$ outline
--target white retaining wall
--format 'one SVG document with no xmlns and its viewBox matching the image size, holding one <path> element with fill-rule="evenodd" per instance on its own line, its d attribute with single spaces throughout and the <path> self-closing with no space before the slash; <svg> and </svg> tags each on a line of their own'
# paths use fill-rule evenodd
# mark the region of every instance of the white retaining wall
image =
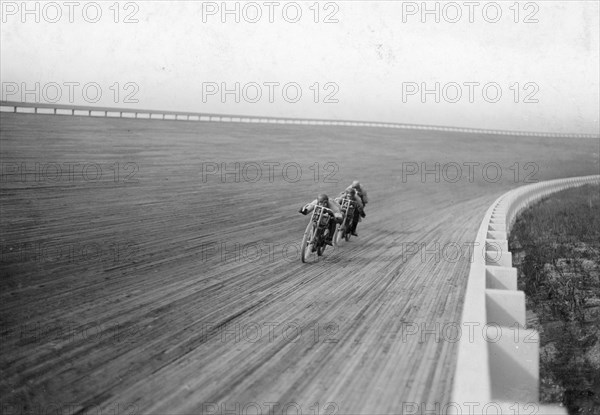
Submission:
<svg viewBox="0 0 600 415">
<path fill-rule="evenodd" d="M 373 122 L 350 120 L 338 120 L 268 117 L 240 115 L 202 113 L 150 110 L 131 108 L 98 107 L 55 104 L 6 101 L 0 101 L 0 112 L 28 113 L 58 115 L 106 117 L 155 119 L 181 121 L 212 122 L 231 122 L 252 123 L 314 125 L 343 126 L 389 128 L 419 130 L 501 135 L 524 136 L 586 138 L 596 138 L 600 136 L 593 134 L 580 134 L 537 132 L 500 130 L 410 124 L 383 122 Z"/>
<path fill-rule="evenodd" d="M 488 209 L 477 234 L 467 286 L 461 321 L 462 334 L 459 343 L 457 367 L 453 384 L 452 405 L 448 413 L 508 413 L 567 414 L 566 409 L 557 405 L 539 405 L 539 339 L 538 332 L 525 328 L 525 297 L 523 292 L 517 290 L 517 269 L 512 267 L 512 257 L 508 249 L 508 235 L 519 213 L 533 203 L 552 193 L 586 184 L 600 184 L 600 175 L 546 181 L 517 188 L 502 195 Z M 485 256 L 476 253 L 482 252 L 477 248 L 485 245 Z"/>
</svg>

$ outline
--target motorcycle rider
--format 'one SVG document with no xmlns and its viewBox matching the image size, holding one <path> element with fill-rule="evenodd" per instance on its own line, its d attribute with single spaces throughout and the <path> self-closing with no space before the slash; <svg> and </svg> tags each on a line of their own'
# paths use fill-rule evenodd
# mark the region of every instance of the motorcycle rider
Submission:
<svg viewBox="0 0 600 415">
<path fill-rule="evenodd" d="M 324 235 L 325 239 L 325 243 L 332 246 L 332 240 L 335 229 L 336 223 L 341 223 L 343 218 L 342 217 L 341 208 L 338 203 L 334 200 L 330 200 L 328 196 L 322 193 L 318 195 L 317 199 L 303 206 L 299 211 L 300 214 L 306 215 L 314 210 L 317 205 L 322 206 L 331 210 L 333 214 L 332 213 L 325 211 L 332 216 L 336 220 L 330 220 L 329 223 L 328 229 L 326 229 Z"/>
<path fill-rule="evenodd" d="M 354 188 L 357 192 L 362 201 L 364 206 L 368 203 L 368 199 L 366 189 L 363 188 L 358 180 L 354 180 L 351 185 L 350 187 Z"/>
<path fill-rule="evenodd" d="M 348 198 L 354 202 L 354 206 L 356 207 L 349 229 L 352 235 L 357 236 L 356 229 L 359 214 L 363 219 L 366 215 L 364 212 L 364 205 L 361 199 L 353 186 L 349 186 L 335 200 L 340 206 L 343 198 Z"/>
</svg>

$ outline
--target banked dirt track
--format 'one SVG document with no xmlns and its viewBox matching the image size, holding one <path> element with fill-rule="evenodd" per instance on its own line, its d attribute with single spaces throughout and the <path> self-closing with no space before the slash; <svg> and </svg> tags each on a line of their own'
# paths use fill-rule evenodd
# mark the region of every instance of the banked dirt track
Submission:
<svg viewBox="0 0 600 415">
<path fill-rule="evenodd" d="M 389 129 L 117 119 L 1 113 L 2 186 L 1 191 L 1 288 L 0 301 L 2 337 L 0 398 L 5 413 L 37 412 L 165 414 L 214 413 L 398 414 L 407 403 L 444 405 L 449 402 L 457 349 L 451 327 L 459 322 L 469 264 L 469 248 L 486 208 L 504 191 L 519 185 L 533 169 L 528 161 L 540 168 L 529 180 L 541 180 L 598 173 L 597 140 L 483 135 Z M 367 187 L 370 198 L 366 220 L 359 225 L 359 237 L 334 250 L 328 248 L 320 262 L 302 265 L 297 252 L 307 220 L 296 211 L 320 192 L 335 194 L 357 177 Z M 402 179 L 402 163 L 414 163 L 433 169 L 435 164 L 459 163 L 464 177 L 454 183 L 419 173 Z M 203 176 L 203 163 L 240 164 L 238 184 L 233 174 Z M 492 162 L 502 166 L 502 178 L 495 182 L 492 167 L 485 181 L 482 165 Z M 23 165 L 32 172 L 38 162 L 42 173 L 20 176 Z M 303 169 L 300 177 L 293 166 L 281 174 L 285 163 L 296 163 Z M 263 176 L 257 179 L 256 169 L 243 163 L 259 163 Z M 56 182 L 54 164 L 61 164 L 64 171 Z M 64 163 L 78 163 L 70 177 Z M 456 170 L 448 166 L 446 177 L 454 180 Z M 471 179 L 465 163 L 475 163 Z"/>
</svg>

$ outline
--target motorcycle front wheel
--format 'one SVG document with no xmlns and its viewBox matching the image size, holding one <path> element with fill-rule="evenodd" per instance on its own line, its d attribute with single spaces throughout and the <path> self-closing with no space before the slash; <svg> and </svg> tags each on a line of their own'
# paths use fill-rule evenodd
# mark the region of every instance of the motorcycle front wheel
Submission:
<svg viewBox="0 0 600 415">
<path fill-rule="evenodd" d="M 307 226 L 303 238 L 301 248 L 301 260 L 304 264 L 308 259 L 313 250 L 314 235 L 315 229 L 314 223 L 311 221 Z"/>
<path fill-rule="evenodd" d="M 343 230 L 343 225 L 338 225 L 335 232 L 333 240 L 336 246 L 338 246 L 344 237 Z"/>
</svg>

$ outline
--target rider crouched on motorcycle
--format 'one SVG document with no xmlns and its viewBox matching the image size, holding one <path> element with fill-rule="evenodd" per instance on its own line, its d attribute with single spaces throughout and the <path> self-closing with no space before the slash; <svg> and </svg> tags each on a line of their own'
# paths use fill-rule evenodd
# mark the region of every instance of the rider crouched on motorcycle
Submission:
<svg viewBox="0 0 600 415">
<path fill-rule="evenodd" d="M 366 216 L 364 212 L 364 205 L 361 199 L 354 188 L 351 185 L 334 200 L 341 205 L 343 199 L 346 198 L 350 199 L 353 203 L 356 209 L 355 208 L 354 214 L 350 228 L 351 235 L 358 236 L 356 229 L 357 224 L 359 215 L 364 218 Z"/>
<path fill-rule="evenodd" d="M 366 189 L 363 188 L 358 180 L 354 180 L 351 185 L 350 187 L 354 188 L 358 194 L 362 201 L 364 206 L 368 203 L 368 199 Z"/>
<path fill-rule="evenodd" d="M 326 212 L 333 216 L 335 220 L 330 220 L 328 229 L 324 233 L 326 244 L 332 245 L 332 240 L 335 230 L 336 223 L 341 223 L 342 219 L 341 206 L 334 200 L 330 200 L 326 194 L 319 194 L 317 198 L 311 202 L 302 207 L 299 211 L 300 214 L 306 215 L 314 210 L 315 206 L 319 205 L 329 209 L 334 213 Z"/>
</svg>

